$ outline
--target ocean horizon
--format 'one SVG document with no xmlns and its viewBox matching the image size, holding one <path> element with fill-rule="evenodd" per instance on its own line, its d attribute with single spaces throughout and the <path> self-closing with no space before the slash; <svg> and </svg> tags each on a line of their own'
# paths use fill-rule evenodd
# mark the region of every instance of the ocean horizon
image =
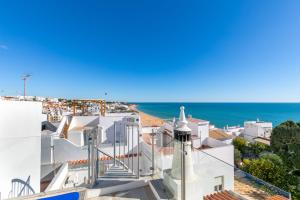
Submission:
<svg viewBox="0 0 300 200">
<path fill-rule="evenodd" d="M 300 103 L 296 103 L 288 102 L 284 103 L 270 102 L 262 102 L 258 103 L 254 102 L 241 102 L 237 103 L 233 102 L 223 102 L 225 103 L 217 102 L 198 102 L 200 103 L 192 102 L 135 102 L 137 109 L 148 114 L 164 119 L 169 119 L 174 117 L 178 117 L 179 113 L 179 106 L 185 106 L 186 115 L 192 115 L 193 118 L 197 118 L 210 121 L 210 123 L 214 125 L 219 128 L 223 128 L 228 125 L 229 126 L 234 126 L 239 125 L 243 127 L 244 121 L 254 121 L 258 119 L 261 121 L 265 121 L 272 122 L 274 127 L 275 126 L 287 120 L 300 121 Z"/>
</svg>

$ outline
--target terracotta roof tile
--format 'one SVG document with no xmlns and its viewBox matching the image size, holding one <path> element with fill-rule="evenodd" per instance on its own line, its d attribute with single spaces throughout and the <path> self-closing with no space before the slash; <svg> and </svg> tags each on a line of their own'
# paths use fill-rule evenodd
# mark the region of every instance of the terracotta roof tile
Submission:
<svg viewBox="0 0 300 200">
<path fill-rule="evenodd" d="M 221 191 L 223 192 L 219 192 L 205 196 L 204 196 L 203 200 L 239 200 L 239 198 L 238 198 L 232 194 L 228 191 Z"/>
<path fill-rule="evenodd" d="M 199 123 L 208 122 L 208 121 L 200 119 L 194 118 L 192 118 L 188 117 L 187 120 L 192 123 Z"/>
<path fill-rule="evenodd" d="M 269 197 L 265 200 L 287 200 L 289 199 L 279 195 L 274 195 L 274 196 Z"/>
<path fill-rule="evenodd" d="M 87 159 L 84 159 L 80 160 L 72 160 L 67 162 L 71 165 L 86 164 L 88 163 L 88 160 Z M 139 154 L 135 153 L 133 154 L 116 156 L 116 158 L 121 159 L 129 157 L 135 157 Z M 99 160 L 103 161 L 108 160 L 112 160 L 112 158 L 105 156 L 101 156 L 103 157 L 99 157 Z M 141 157 L 141 154 L 140 155 Z"/>
<path fill-rule="evenodd" d="M 221 130 L 217 129 L 213 129 L 215 130 L 210 130 L 209 133 L 209 137 L 219 140 L 229 139 L 233 138 L 231 135 L 227 134 Z"/>
</svg>

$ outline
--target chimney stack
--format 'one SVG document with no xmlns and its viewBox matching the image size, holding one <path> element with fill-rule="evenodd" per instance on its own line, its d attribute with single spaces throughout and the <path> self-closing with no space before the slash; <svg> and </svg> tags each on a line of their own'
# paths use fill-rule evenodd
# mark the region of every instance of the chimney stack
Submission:
<svg viewBox="0 0 300 200">
<path fill-rule="evenodd" d="M 164 171 L 164 183 L 170 190 L 174 194 L 175 199 L 180 200 L 203 200 L 202 190 L 200 187 L 200 182 L 198 177 L 194 171 L 193 165 L 192 150 L 191 133 L 191 129 L 187 126 L 188 122 L 185 116 L 184 108 L 185 107 L 181 106 L 179 119 L 174 129 L 174 153 L 172 163 L 172 168 Z"/>
</svg>

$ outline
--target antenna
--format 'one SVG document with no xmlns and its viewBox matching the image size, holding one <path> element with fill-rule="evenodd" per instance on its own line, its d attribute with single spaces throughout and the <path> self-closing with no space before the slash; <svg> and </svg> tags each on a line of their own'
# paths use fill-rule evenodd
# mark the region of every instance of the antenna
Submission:
<svg viewBox="0 0 300 200">
<path fill-rule="evenodd" d="M 24 99 L 25 101 L 26 93 L 26 82 L 29 77 L 31 77 L 31 74 L 25 73 L 27 74 L 23 74 L 21 77 L 21 80 L 25 81 L 24 82 Z"/>
</svg>

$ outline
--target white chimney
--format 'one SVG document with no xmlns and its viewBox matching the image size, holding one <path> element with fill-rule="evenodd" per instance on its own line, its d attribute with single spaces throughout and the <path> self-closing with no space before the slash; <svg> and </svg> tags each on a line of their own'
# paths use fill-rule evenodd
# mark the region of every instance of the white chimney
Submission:
<svg viewBox="0 0 300 200">
<path fill-rule="evenodd" d="M 174 199 L 181 200 L 183 196 L 187 200 L 203 200 L 202 190 L 199 179 L 194 170 L 193 165 L 191 135 L 191 129 L 187 126 L 188 122 L 186 119 L 183 105 L 180 109 L 180 114 L 178 122 L 176 127 L 174 130 L 174 153 L 172 163 L 172 168 L 164 171 L 164 183 L 170 190 L 174 194 Z M 184 187 L 182 187 L 182 183 L 185 183 Z M 182 161 L 184 161 L 184 165 L 183 166 Z"/>
<path fill-rule="evenodd" d="M 188 122 L 186 119 L 185 115 L 184 108 L 182 105 L 180 108 L 180 113 L 179 120 L 177 123 L 177 127 L 174 131 L 175 144 L 174 145 L 175 150 L 173 159 L 172 164 L 172 178 L 180 180 L 182 175 L 181 170 L 181 161 L 182 149 L 183 149 L 182 145 L 184 145 L 185 152 L 185 176 L 186 180 L 193 179 L 195 174 L 194 173 L 192 156 L 191 147 L 191 129 L 187 126 Z"/>
</svg>

